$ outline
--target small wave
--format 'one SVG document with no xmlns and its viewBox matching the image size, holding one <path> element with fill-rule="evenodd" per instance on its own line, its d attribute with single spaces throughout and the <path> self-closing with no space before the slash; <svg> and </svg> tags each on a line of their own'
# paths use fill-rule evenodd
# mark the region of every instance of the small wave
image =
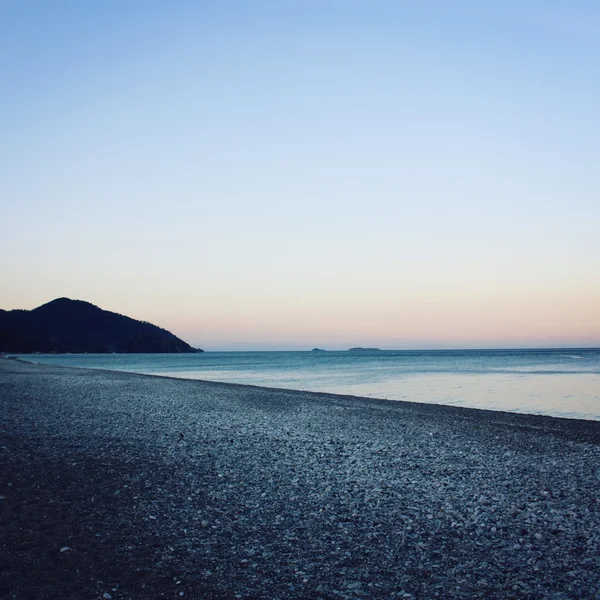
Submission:
<svg viewBox="0 0 600 600">
<path fill-rule="evenodd" d="M 556 369 L 524 368 L 512 367 L 514 368 L 499 368 L 489 369 L 490 373 L 498 374 L 529 375 L 576 375 L 590 373 L 596 373 L 596 371 L 590 370 Z"/>
</svg>

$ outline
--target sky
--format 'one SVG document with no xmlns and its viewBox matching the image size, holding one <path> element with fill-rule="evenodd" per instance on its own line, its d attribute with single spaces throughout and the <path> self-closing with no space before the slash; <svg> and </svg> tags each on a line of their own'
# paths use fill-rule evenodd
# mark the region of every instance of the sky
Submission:
<svg viewBox="0 0 600 600">
<path fill-rule="evenodd" d="M 0 0 L 0 309 L 33 308 L 63 295 L 154 323 L 207 350 L 345 348 L 358 345 L 388 348 L 458 348 L 600 346 L 600 4 L 595 0 L 509 0 L 500 3 L 460 0 L 221 0 L 209 1 L 107 0 L 103 2 Z"/>
</svg>

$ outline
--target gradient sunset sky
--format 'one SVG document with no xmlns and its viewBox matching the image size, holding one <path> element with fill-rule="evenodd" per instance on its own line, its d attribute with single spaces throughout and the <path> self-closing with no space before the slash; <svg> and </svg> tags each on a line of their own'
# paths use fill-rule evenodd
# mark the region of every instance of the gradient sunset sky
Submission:
<svg viewBox="0 0 600 600">
<path fill-rule="evenodd" d="M 310 0 L 178 2 L 111 0 L 99 2 L 3 0 L 0 4 L 0 309 L 31 308 L 65 295 L 162 326 L 207 350 L 345 348 L 362 344 L 387 348 L 600 346 L 600 3 L 596 1 Z"/>
</svg>

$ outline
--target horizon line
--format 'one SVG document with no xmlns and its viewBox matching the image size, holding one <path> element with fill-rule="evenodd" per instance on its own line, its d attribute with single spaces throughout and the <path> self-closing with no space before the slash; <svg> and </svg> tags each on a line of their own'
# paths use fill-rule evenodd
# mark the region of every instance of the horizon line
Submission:
<svg viewBox="0 0 600 600">
<path fill-rule="evenodd" d="M 470 351 L 530 351 L 587 350 L 600 350 L 600 345 L 598 346 L 544 346 L 510 347 L 468 347 L 460 348 L 456 347 L 438 348 L 384 348 L 355 346 L 351 348 L 323 348 L 317 347 L 309 349 L 228 349 L 212 350 L 203 349 L 204 352 L 310 352 L 348 352 L 357 349 L 357 351 L 390 352 L 421 352 Z"/>
</svg>

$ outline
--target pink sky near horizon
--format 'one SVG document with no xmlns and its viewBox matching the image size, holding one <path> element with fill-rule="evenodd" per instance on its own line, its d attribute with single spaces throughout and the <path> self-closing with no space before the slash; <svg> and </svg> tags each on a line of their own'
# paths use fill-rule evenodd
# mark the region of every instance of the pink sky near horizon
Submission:
<svg viewBox="0 0 600 600">
<path fill-rule="evenodd" d="M 372 346 L 391 349 L 567 347 L 600 347 L 600 326 L 590 327 L 596 320 L 598 306 L 595 297 L 583 304 L 578 297 L 557 296 L 521 298 L 521 304 L 515 305 L 505 300 L 495 303 L 489 298 L 466 302 L 459 297 L 452 303 L 434 297 L 393 306 L 391 302 L 380 301 L 377 306 L 364 307 L 341 304 L 288 305 L 287 309 L 270 304 L 243 306 L 232 301 L 227 307 L 190 305 L 190 299 L 173 300 L 173 304 L 154 305 L 151 297 L 141 302 L 134 296 L 115 298 L 108 289 L 102 299 L 96 302 L 102 308 L 154 323 L 173 332 L 195 346 L 208 350 L 310 349 L 314 347 L 341 349 L 356 346 Z M 34 302 L 24 308 L 34 308 L 38 303 Z"/>
</svg>

